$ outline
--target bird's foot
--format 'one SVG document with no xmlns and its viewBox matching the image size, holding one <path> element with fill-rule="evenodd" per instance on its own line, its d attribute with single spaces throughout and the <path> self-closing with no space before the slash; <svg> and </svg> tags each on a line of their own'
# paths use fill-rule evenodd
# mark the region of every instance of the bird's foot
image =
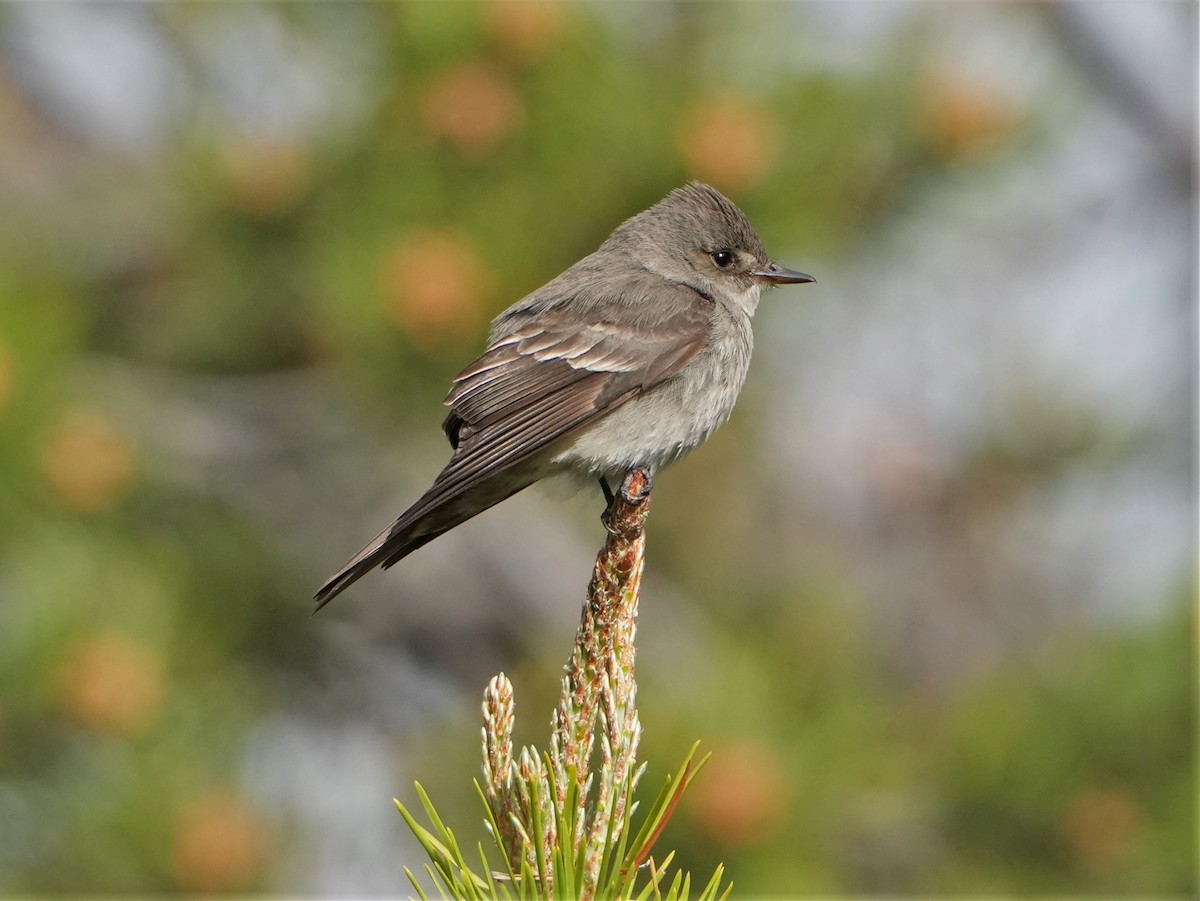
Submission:
<svg viewBox="0 0 1200 901">
<path fill-rule="evenodd" d="M 619 488 L 615 494 L 604 477 L 599 478 L 600 485 L 606 501 L 606 506 L 601 516 L 601 522 L 610 534 L 616 534 L 611 525 L 611 517 L 613 506 L 619 496 L 622 501 L 631 506 L 638 506 L 649 496 L 652 486 L 652 477 L 648 468 L 636 467 L 627 472 Z"/>
<path fill-rule="evenodd" d="M 650 470 L 642 467 L 636 467 L 628 471 L 620 486 L 620 493 L 623 500 L 631 506 L 638 506 L 651 494 L 653 477 Z"/>
</svg>

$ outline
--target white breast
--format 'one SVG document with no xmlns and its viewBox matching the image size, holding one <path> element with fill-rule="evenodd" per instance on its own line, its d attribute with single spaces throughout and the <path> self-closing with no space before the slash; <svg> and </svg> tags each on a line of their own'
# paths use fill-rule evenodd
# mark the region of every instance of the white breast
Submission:
<svg viewBox="0 0 1200 901">
<path fill-rule="evenodd" d="M 604 475 L 612 482 L 619 481 L 627 470 L 638 465 L 656 472 L 701 444 L 729 417 L 746 377 L 752 346 L 749 316 L 722 312 L 722 326 L 713 330 L 723 336 L 702 350 L 680 373 L 645 394 L 632 399 L 568 441 L 550 460 L 555 467 L 572 470 L 592 478 Z"/>
</svg>

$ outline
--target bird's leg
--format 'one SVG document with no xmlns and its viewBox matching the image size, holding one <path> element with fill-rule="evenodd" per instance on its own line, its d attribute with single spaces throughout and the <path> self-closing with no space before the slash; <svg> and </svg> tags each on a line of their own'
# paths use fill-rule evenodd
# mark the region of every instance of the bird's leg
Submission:
<svg viewBox="0 0 1200 901">
<path fill-rule="evenodd" d="M 606 510 L 611 507 L 614 500 L 614 494 L 605 477 L 601 476 L 598 480 L 606 502 Z"/>
<path fill-rule="evenodd" d="M 615 495 L 604 476 L 599 477 L 599 483 L 606 502 L 606 506 L 600 517 L 602 523 L 607 531 L 611 534 L 614 534 L 610 526 L 610 520 L 612 508 L 615 501 Z"/>
</svg>

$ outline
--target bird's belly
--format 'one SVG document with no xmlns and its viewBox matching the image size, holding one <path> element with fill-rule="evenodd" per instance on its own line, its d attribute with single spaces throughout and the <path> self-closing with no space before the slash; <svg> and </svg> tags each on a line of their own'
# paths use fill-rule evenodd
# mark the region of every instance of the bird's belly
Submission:
<svg viewBox="0 0 1200 901">
<path fill-rule="evenodd" d="M 744 380 L 745 367 L 735 367 L 734 371 L 702 366 L 693 371 L 687 371 L 647 393 L 633 398 L 592 425 L 565 439 L 551 459 L 552 465 L 592 476 L 606 476 L 618 482 L 628 469 L 638 466 L 655 471 L 675 461 L 701 444 L 725 421 L 732 409 Z"/>
</svg>

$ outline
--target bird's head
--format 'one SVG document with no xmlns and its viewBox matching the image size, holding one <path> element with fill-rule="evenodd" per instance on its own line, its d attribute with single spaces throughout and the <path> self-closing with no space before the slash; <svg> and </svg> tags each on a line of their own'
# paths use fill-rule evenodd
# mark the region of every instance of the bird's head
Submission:
<svg viewBox="0 0 1200 901">
<path fill-rule="evenodd" d="M 626 253 L 646 269 L 669 280 L 686 285 L 709 297 L 725 300 L 752 315 L 762 287 L 783 284 L 814 282 L 813 276 L 782 267 L 771 261 L 758 234 L 745 215 L 735 204 L 711 186 L 695 181 L 673 191 L 659 203 L 622 224 L 606 242 L 606 246 Z"/>
</svg>

